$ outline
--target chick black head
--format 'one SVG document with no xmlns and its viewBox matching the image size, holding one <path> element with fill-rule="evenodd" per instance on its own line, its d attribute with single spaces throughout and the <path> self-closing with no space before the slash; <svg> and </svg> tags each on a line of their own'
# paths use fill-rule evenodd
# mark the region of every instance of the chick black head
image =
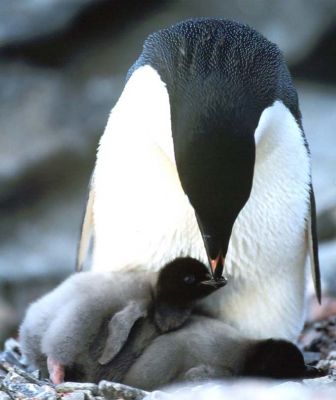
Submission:
<svg viewBox="0 0 336 400">
<path fill-rule="evenodd" d="M 311 378 L 321 376 L 321 371 L 313 367 L 306 365 L 302 353 L 296 345 L 288 341 L 279 339 L 267 339 L 256 344 L 253 350 L 247 358 L 245 368 L 244 375 L 257 377 L 261 377 L 277 379 L 286 379 L 310 377 Z"/>
<path fill-rule="evenodd" d="M 224 280 L 217 281 L 213 280 L 209 271 L 203 263 L 193 258 L 188 257 L 184 258 L 178 258 L 167 264 L 164 267 L 159 274 L 156 289 L 156 295 L 157 301 L 178 305 L 187 305 L 212 293 L 221 287 L 225 285 L 226 281 Z"/>
</svg>

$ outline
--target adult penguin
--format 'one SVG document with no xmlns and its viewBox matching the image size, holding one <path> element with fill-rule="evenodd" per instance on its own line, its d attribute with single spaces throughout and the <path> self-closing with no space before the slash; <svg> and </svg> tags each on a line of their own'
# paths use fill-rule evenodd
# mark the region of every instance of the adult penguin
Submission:
<svg viewBox="0 0 336 400">
<path fill-rule="evenodd" d="M 114 270 L 127 269 L 129 265 L 141 265 L 154 270 L 177 257 L 188 256 L 196 258 L 210 266 L 215 279 L 220 279 L 224 265 L 228 283 L 225 289 L 213 295 L 206 306 L 209 312 L 254 338 L 280 337 L 291 340 L 296 338 L 303 326 L 307 254 L 309 253 L 318 300 L 321 296 L 316 234 L 314 194 L 311 181 L 309 149 L 303 130 L 297 95 L 283 57 L 277 46 L 246 25 L 229 20 L 204 18 L 189 20 L 152 34 L 145 41 L 141 55 L 130 70 L 124 90 L 112 111 L 99 145 L 83 227 L 78 259 L 80 268 L 85 258 L 91 233 L 94 237 L 92 270 Z"/>
</svg>

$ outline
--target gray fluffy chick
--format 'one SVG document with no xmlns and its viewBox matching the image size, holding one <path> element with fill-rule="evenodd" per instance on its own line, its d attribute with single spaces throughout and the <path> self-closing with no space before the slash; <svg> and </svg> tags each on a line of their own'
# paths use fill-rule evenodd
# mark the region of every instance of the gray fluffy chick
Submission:
<svg viewBox="0 0 336 400">
<path fill-rule="evenodd" d="M 20 328 L 20 340 L 23 353 L 32 366 L 40 369 L 45 377 L 49 372 L 51 380 L 55 383 L 59 383 L 64 379 L 97 381 L 101 379 L 112 379 L 120 382 L 127 371 L 147 346 L 160 334 L 176 329 L 185 323 L 190 316 L 195 301 L 213 292 L 226 283 L 222 281 L 216 282 L 212 280 L 205 266 L 197 260 L 190 258 L 179 258 L 168 264 L 157 274 L 146 274 L 132 271 L 119 273 L 115 272 L 102 273 L 86 272 L 73 275 L 51 292 L 31 305 Z"/>
<path fill-rule="evenodd" d="M 101 274 L 89 272 L 76 275 L 70 278 L 53 291 L 32 305 L 21 327 L 20 336 L 23 351 L 27 358 L 38 367 L 47 370 L 47 359 L 57 362 L 49 370 L 53 381 L 57 383 L 64 378 L 68 380 L 99 382 L 102 378 L 148 390 L 152 390 L 174 382 L 240 376 L 254 376 L 276 378 L 294 378 L 317 375 L 317 371 L 305 365 L 302 354 L 295 345 L 284 340 L 252 340 L 246 338 L 234 328 L 218 320 L 192 312 L 195 302 L 213 292 L 225 283 L 211 281 L 206 267 L 195 259 L 181 258 L 169 263 L 159 272 L 157 280 L 151 275 L 143 275 L 131 272 Z M 59 365 L 65 370 L 58 370 Z"/>
<path fill-rule="evenodd" d="M 248 339 L 232 327 L 218 320 L 198 315 L 193 315 L 184 326 L 174 332 L 167 333 L 156 338 L 136 361 L 128 371 L 123 380 L 124 384 L 148 390 L 153 390 L 171 383 L 187 381 L 198 381 L 228 377 L 257 377 L 281 379 L 288 379 L 319 376 L 321 372 L 312 367 L 306 366 L 301 351 L 292 343 L 282 339 L 254 340 Z"/>
</svg>

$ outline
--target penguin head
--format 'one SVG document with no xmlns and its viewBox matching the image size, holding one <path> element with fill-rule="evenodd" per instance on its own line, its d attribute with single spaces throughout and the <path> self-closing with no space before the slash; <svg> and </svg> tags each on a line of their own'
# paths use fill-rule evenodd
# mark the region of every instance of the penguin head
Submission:
<svg viewBox="0 0 336 400">
<path fill-rule="evenodd" d="M 220 106 L 220 102 L 210 99 L 208 103 L 218 105 L 213 109 L 192 110 L 192 118 L 187 118 L 179 126 L 181 130 L 175 138 L 175 153 L 178 172 L 182 186 L 194 210 L 203 239 L 214 279 L 219 279 L 222 274 L 224 262 L 234 222 L 250 196 L 252 185 L 255 157 L 254 131 L 257 124 L 257 117 L 253 115 L 246 121 L 246 116 L 231 114 L 226 103 Z M 229 114 L 231 118 L 224 118 Z"/>
<path fill-rule="evenodd" d="M 185 21 L 150 35 L 144 45 L 143 53 L 133 68 L 149 64 L 157 71 L 169 94 L 170 118 L 175 160 L 180 183 L 194 210 L 203 239 L 214 279 L 219 279 L 222 274 L 224 261 L 234 223 L 249 198 L 252 187 L 255 159 L 255 143 L 254 134 L 263 111 L 274 103 L 282 89 L 281 84 L 291 84 L 289 75 L 278 48 L 257 32 L 248 26 L 232 21 L 213 18 L 202 18 Z M 278 83 L 280 75 L 284 82 Z"/>
<path fill-rule="evenodd" d="M 187 306 L 191 303 L 197 300 L 207 296 L 226 284 L 226 281 L 222 279 L 217 281 L 213 280 L 206 266 L 202 263 L 194 258 L 187 257 L 185 258 L 178 258 L 167 264 L 163 267 L 159 273 L 156 288 L 156 297 L 157 303 L 164 303 L 179 306 Z"/>
<path fill-rule="evenodd" d="M 302 353 L 296 345 L 286 340 L 274 339 L 268 339 L 256 343 L 246 359 L 244 371 L 245 376 L 264 377 L 278 379 L 303 378 L 301 377 L 311 378 L 321 376 L 321 371 L 313 367 L 306 365 Z"/>
</svg>

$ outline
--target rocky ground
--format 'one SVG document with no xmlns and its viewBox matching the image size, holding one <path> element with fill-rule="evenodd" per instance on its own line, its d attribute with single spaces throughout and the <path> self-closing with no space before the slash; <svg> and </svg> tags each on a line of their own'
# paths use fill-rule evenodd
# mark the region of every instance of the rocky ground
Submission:
<svg viewBox="0 0 336 400">
<path fill-rule="evenodd" d="M 27 399 L 55 400 L 59 399 L 76 400 L 140 400 L 145 399 L 149 400 L 190 399 L 196 400 L 207 399 L 225 399 L 234 397 L 238 400 L 243 399 L 249 394 L 249 399 L 290 400 L 306 400 L 313 399 L 334 400 L 336 395 L 336 316 L 321 321 L 307 325 L 300 341 L 307 363 L 315 366 L 322 371 L 323 377 L 293 382 L 271 382 L 252 380 L 247 381 L 237 380 L 203 383 L 198 385 L 173 387 L 150 393 L 135 388 L 131 388 L 117 383 L 102 381 L 97 385 L 90 383 L 78 383 L 68 382 L 55 386 L 48 381 L 39 379 L 39 371 L 27 372 L 27 366 L 23 363 L 18 343 L 13 339 L 7 340 L 4 351 L 0 353 L 0 400 Z"/>
<path fill-rule="evenodd" d="M 141 51 L 142 42 L 150 32 L 192 16 L 217 16 L 237 19 L 250 24 L 277 43 L 284 52 L 298 87 L 304 126 L 311 146 L 313 166 L 313 176 L 317 199 L 320 251 L 324 296 L 336 296 L 336 181 L 335 136 L 336 73 L 334 46 L 336 34 L 336 0 L 254 1 L 252 6 L 250 0 L 210 0 L 206 2 L 198 0 L 153 1 L 115 0 L 1 0 L 0 5 L 0 116 L 1 124 L 0 155 L 0 344 L 10 335 L 14 335 L 28 303 L 57 284 L 73 270 L 82 214 L 86 197 L 86 190 L 93 164 L 98 140 L 104 128 L 109 111 L 120 94 L 127 70 Z"/>
</svg>

